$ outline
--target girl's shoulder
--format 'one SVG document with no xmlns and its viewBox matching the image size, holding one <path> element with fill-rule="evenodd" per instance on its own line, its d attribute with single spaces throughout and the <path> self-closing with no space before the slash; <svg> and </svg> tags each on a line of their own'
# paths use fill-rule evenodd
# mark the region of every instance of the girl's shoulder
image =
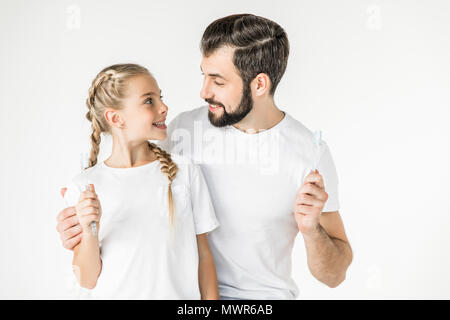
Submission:
<svg viewBox="0 0 450 320">
<path fill-rule="evenodd" d="M 91 167 L 87 168 L 74 176 L 73 177 L 71 181 L 72 185 L 74 185 L 80 187 L 84 186 L 87 182 L 91 180 L 91 178 L 97 174 L 98 174 L 100 166 L 102 164 L 98 163 L 97 164 Z"/>
<path fill-rule="evenodd" d="M 64 199 L 67 205 L 75 205 L 78 201 L 81 192 L 85 189 L 87 185 L 93 182 L 93 177 L 99 170 L 100 164 L 97 164 L 94 166 L 86 169 L 72 177 L 72 178 L 66 186 L 67 190 L 64 196 Z"/>
<path fill-rule="evenodd" d="M 185 180 L 186 183 L 189 184 L 196 179 L 198 175 L 201 175 L 201 171 L 199 165 L 195 164 L 191 159 L 185 156 L 177 154 L 171 154 L 171 158 L 173 162 L 177 165 L 178 168 L 177 175 L 176 179 L 181 180 Z"/>
</svg>

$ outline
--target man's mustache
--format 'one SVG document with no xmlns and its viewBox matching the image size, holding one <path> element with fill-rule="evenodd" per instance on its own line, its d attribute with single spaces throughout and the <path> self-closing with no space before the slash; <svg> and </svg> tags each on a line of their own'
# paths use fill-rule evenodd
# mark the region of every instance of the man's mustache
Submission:
<svg viewBox="0 0 450 320">
<path fill-rule="evenodd" d="M 213 105 L 220 106 L 224 108 L 224 105 L 219 102 L 214 101 L 210 99 L 205 99 L 205 100 L 208 104 Z"/>
</svg>

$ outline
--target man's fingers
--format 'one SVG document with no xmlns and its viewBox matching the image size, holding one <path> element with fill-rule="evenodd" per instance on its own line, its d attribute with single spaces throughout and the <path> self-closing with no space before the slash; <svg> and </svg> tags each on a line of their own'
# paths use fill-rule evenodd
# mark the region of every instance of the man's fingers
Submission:
<svg viewBox="0 0 450 320">
<path fill-rule="evenodd" d="M 75 207 L 73 206 L 63 209 L 57 216 L 57 221 L 60 222 L 71 216 L 75 215 L 76 214 Z"/>
<path fill-rule="evenodd" d="M 307 182 L 309 183 L 305 183 L 299 190 L 298 195 L 305 193 L 307 194 L 316 196 L 320 194 L 323 190 L 314 184 Z"/>
<path fill-rule="evenodd" d="M 300 195 L 299 196 L 297 199 L 296 204 L 313 206 L 318 207 L 322 206 L 322 202 L 318 200 L 314 197 L 310 195 L 304 193 Z"/>
<path fill-rule="evenodd" d="M 313 183 L 318 186 L 318 187 L 323 189 L 324 187 L 323 177 L 318 173 L 312 172 L 305 178 L 305 183 L 309 182 L 312 183 Z"/>
<path fill-rule="evenodd" d="M 67 190 L 67 188 L 63 187 L 65 188 L 61 188 L 60 192 L 63 198 L 64 198 L 64 196 Z"/>
<path fill-rule="evenodd" d="M 306 205 L 296 205 L 295 210 L 296 213 L 299 214 L 307 215 L 312 214 L 314 213 L 316 209 L 314 207 Z"/>
<path fill-rule="evenodd" d="M 76 245 L 81 241 L 82 237 L 82 233 L 78 234 L 78 235 L 67 240 L 64 240 L 63 243 L 63 247 L 69 250 L 73 250 Z"/>
<path fill-rule="evenodd" d="M 59 232 L 63 232 L 76 225 L 79 223 L 78 217 L 75 215 L 64 220 L 59 224 L 60 226 Z"/>
<path fill-rule="evenodd" d="M 82 232 L 82 229 L 80 225 L 78 224 L 66 230 L 60 234 L 61 240 L 65 241 L 76 236 Z"/>
<path fill-rule="evenodd" d="M 299 190 L 296 197 L 298 199 L 300 198 L 302 194 L 306 194 L 314 197 L 318 200 L 325 201 L 328 199 L 328 195 L 325 191 L 324 189 L 320 188 L 314 184 L 312 183 L 305 183 Z"/>
</svg>

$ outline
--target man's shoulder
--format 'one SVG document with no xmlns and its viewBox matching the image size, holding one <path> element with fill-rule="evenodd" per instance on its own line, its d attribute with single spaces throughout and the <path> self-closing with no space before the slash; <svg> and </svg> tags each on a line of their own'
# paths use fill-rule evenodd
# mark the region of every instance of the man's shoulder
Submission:
<svg viewBox="0 0 450 320">
<path fill-rule="evenodd" d="M 173 121 L 176 127 L 183 127 L 192 125 L 195 121 L 203 121 L 207 120 L 208 106 L 203 106 L 190 110 L 182 112 L 175 117 Z"/>
<path fill-rule="evenodd" d="M 297 140 L 299 139 L 307 141 L 312 141 L 314 134 L 312 130 L 310 129 L 300 121 L 296 119 L 287 113 L 286 114 L 286 125 L 284 128 L 289 131 L 289 135 L 286 136 L 293 138 Z"/>
</svg>

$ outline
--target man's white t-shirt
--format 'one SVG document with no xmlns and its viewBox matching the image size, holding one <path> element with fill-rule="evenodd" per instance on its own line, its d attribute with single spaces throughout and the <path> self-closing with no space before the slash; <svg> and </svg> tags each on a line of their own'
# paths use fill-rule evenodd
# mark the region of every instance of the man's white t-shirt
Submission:
<svg viewBox="0 0 450 320">
<path fill-rule="evenodd" d="M 102 269 L 95 288 L 88 291 L 88 298 L 97 299 L 200 299 L 198 276 L 198 251 L 196 235 L 209 232 L 219 225 L 211 202 L 208 189 L 200 169 L 190 161 L 174 154 L 171 159 L 177 164 L 179 169 L 172 184 L 172 190 L 175 207 L 173 233 L 171 237 L 168 207 L 168 180 L 166 175 L 161 172 L 159 160 L 148 164 L 131 168 L 112 168 L 101 162 L 78 175 L 74 178 L 66 193 L 65 198 L 67 204 L 74 205 L 78 202 L 82 186 L 93 183 L 102 208 L 99 233 L 99 242 L 101 249 Z"/>
<path fill-rule="evenodd" d="M 201 168 L 210 192 L 214 208 L 221 227 L 209 234 L 209 243 L 214 256 L 221 296 L 246 299 L 295 299 L 298 294 L 298 289 L 291 276 L 291 256 L 295 238 L 299 231 L 293 212 L 295 195 L 312 169 L 315 157 L 319 157 L 318 169 L 324 180 L 325 190 L 329 197 L 322 212 L 335 211 L 339 210 L 338 191 L 338 177 L 328 145 L 323 141 L 319 151 L 314 147 L 313 132 L 288 114 L 276 125 L 268 130 L 253 134 L 245 133 L 231 126 L 218 128 L 211 125 L 208 118 L 208 106 L 181 113 L 169 124 L 168 137 L 161 146 L 173 154 L 179 154 L 191 159 Z"/>
</svg>

